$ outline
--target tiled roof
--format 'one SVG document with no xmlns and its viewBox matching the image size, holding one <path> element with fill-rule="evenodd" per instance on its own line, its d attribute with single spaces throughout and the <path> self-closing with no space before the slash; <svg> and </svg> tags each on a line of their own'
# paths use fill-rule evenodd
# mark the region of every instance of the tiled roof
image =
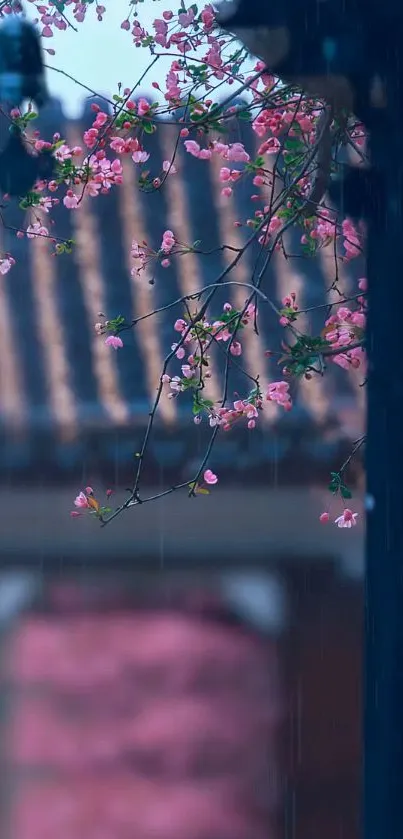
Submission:
<svg viewBox="0 0 403 839">
<path fill-rule="evenodd" d="M 239 245 L 244 234 L 232 224 L 237 216 L 250 217 L 255 209 L 246 185 L 236 190 L 233 202 L 222 198 L 213 167 L 196 160 L 179 148 L 176 163 L 179 173 L 168 178 L 162 191 L 146 196 L 136 188 L 134 165 L 127 163 L 123 185 L 98 199 L 86 198 L 77 214 L 60 206 L 53 211 L 55 235 L 76 240 L 72 255 L 53 257 L 43 239 L 17 239 L 11 229 L 2 229 L 0 247 L 14 255 L 16 264 L 0 283 L 0 469 L 29 469 L 37 458 L 44 468 L 69 468 L 91 450 L 100 458 L 116 457 L 117 447 L 123 460 L 135 450 L 157 387 L 163 360 L 175 338 L 172 323 L 182 312 L 181 308 L 142 322 L 124 335 L 125 347 L 115 353 L 93 332 L 99 311 L 109 316 L 137 317 L 210 283 L 224 267 L 229 253 L 219 248 L 223 243 Z M 273 446 L 273 438 L 265 433 L 278 428 L 275 455 L 292 433 L 309 436 L 312 457 L 314 439 L 320 459 L 329 457 L 322 448 L 360 433 L 362 393 L 359 377 L 335 369 L 321 381 L 302 382 L 293 412 L 286 416 L 270 405 L 262 422 L 261 446 Z M 317 260 L 287 260 L 278 253 L 268 269 L 265 288 L 274 301 L 295 289 L 300 305 L 311 306 L 325 302 L 325 288 L 333 278 L 332 253 L 323 250 Z M 158 246 L 164 229 L 171 228 L 182 242 L 200 240 L 211 255 L 200 258 L 196 255 L 173 259 L 170 270 L 158 269 L 154 285 L 131 278 L 130 244 L 133 238 Z M 277 364 L 264 356 L 264 350 L 278 347 L 282 332 L 270 307 L 260 306 L 258 337 L 245 329 L 243 362 L 250 374 L 260 373 L 262 381 L 279 378 Z M 194 446 L 195 433 L 187 400 L 161 400 L 157 440 L 172 449 L 164 456 L 176 460 L 180 446 Z M 91 119 L 88 105 L 79 121 L 66 121 L 60 103 L 56 102 L 41 115 L 38 126 L 45 137 L 57 130 L 72 144 L 76 144 Z M 155 168 L 172 155 L 177 130 L 167 123 L 146 141 Z M 233 281 L 248 282 L 256 253 L 252 248 L 231 274 Z M 222 359 L 218 354 L 209 388 L 213 398 L 220 398 Z M 7 211 L 8 228 L 24 226 L 23 212 L 14 207 Z M 223 299 L 242 305 L 248 292 L 233 285 Z M 255 139 L 243 137 L 252 129 L 243 125 L 236 135 L 250 146 Z M 245 381 L 234 375 L 232 391 L 245 392 Z M 351 287 L 352 278 L 346 271 L 345 288 Z M 227 453 L 234 444 L 226 435 Z M 316 327 L 321 324 L 321 314 L 316 315 Z"/>
</svg>

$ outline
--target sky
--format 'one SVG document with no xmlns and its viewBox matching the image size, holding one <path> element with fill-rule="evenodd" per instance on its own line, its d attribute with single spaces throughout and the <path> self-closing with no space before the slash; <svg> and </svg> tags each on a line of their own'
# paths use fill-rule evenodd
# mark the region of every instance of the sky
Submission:
<svg viewBox="0 0 403 839">
<path fill-rule="evenodd" d="M 77 33 L 71 29 L 61 32 L 56 30 L 53 38 L 43 39 L 44 47 L 50 47 L 56 51 L 56 56 L 45 55 L 46 65 L 69 74 L 98 93 L 109 96 L 117 92 L 118 82 L 122 83 L 124 87 L 132 87 L 150 63 L 150 55 L 148 49 L 136 48 L 133 43 L 131 33 L 120 28 L 121 22 L 128 16 L 129 0 L 102 0 L 102 4 L 106 7 L 106 13 L 102 22 L 98 22 L 95 12 L 95 5 L 88 10 L 86 22 L 77 25 Z M 48 84 L 51 94 L 62 98 L 67 116 L 74 117 L 80 113 L 84 96 L 89 96 L 78 84 L 55 70 L 48 69 Z M 164 10 L 171 9 L 177 13 L 179 6 L 179 0 L 144 0 L 139 6 L 139 20 L 146 28 L 150 28 L 154 19 L 161 16 Z M 146 78 L 142 87 L 142 92 L 151 92 L 151 82 L 155 80 L 161 83 L 173 58 L 167 58 L 160 60 L 150 72 L 148 85 Z M 34 17 L 31 4 L 26 4 L 25 9 L 30 18 Z M 152 95 L 157 99 L 155 90 Z"/>
</svg>

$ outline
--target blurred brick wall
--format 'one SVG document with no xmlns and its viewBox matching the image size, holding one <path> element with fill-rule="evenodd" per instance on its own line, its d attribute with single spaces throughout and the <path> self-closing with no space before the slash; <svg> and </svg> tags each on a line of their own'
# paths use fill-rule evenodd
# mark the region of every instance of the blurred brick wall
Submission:
<svg viewBox="0 0 403 839">
<path fill-rule="evenodd" d="M 196 589 L 187 609 L 152 605 L 140 610 L 104 603 L 102 608 L 68 610 L 73 590 L 58 589 L 57 602 L 68 607 L 48 614 L 25 616 L 10 635 L 4 654 L 3 686 L 8 685 L 4 747 L 5 768 L 10 779 L 8 812 L 1 836 L 13 839 L 125 839 L 276 839 L 281 774 L 278 759 L 277 734 L 283 711 L 276 644 L 226 620 L 216 602 L 206 613 Z"/>
</svg>

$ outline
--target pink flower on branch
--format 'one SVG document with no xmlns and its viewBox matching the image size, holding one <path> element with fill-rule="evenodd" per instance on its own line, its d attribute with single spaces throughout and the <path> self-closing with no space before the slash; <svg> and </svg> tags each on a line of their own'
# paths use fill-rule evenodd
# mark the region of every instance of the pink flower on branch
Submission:
<svg viewBox="0 0 403 839">
<path fill-rule="evenodd" d="M 357 519 L 358 513 L 353 513 L 350 509 L 346 508 L 341 516 L 337 517 L 335 520 L 335 524 L 340 528 L 350 528 L 357 524 Z"/>
<path fill-rule="evenodd" d="M 106 345 L 111 347 L 116 350 L 123 347 L 123 343 L 122 339 L 118 336 L 113 335 L 109 335 L 105 340 Z"/>
<path fill-rule="evenodd" d="M 217 474 L 213 473 L 211 469 L 207 469 L 204 473 L 203 477 L 206 484 L 210 485 L 214 485 L 218 483 L 218 479 Z"/>
</svg>

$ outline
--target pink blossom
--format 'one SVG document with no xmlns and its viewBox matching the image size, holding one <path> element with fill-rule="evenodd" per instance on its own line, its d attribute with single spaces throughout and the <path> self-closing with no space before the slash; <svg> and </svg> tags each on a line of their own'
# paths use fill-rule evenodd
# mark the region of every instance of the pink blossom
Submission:
<svg viewBox="0 0 403 839">
<path fill-rule="evenodd" d="M 341 516 L 337 517 L 335 520 L 335 524 L 340 528 L 350 528 L 356 525 L 356 520 L 358 515 L 357 513 L 353 513 L 350 509 L 346 508 Z"/>
<path fill-rule="evenodd" d="M 105 340 L 105 344 L 108 346 L 112 347 L 116 350 L 123 347 L 123 343 L 122 339 L 118 336 L 113 335 L 109 335 Z"/>
<path fill-rule="evenodd" d="M 107 123 L 109 119 L 108 114 L 100 110 L 97 114 L 95 122 L 93 127 L 97 128 L 102 127 Z"/>
<path fill-rule="evenodd" d="M 286 410 L 290 410 L 292 406 L 291 399 L 289 393 L 289 384 L 284 381 L 280 381 L 269 384 L 267 389 L 266 396 L 266 400 L 270 401 L 274 401 L 281 406 Z"/>
<path fill-rule="evenodd" d="M 362 249 L 360 239 L 356 230 L 351 220 L 347 219 L 342 222 L 342 231 L 345 238 L 344 241 L 344 247 L 346 251 L 345 259 L 349 260 L 360 255 Z"/>
<path fill-rule="evenodd" d="M 5 257 L 0 259 L 0 274 L 4 275 L 7 274 L 15 263 L 15 260 L 11 257 Z"/>
<path fill-rule="evenodd" d="M 76 507 L 81 509 L 88 508 L 89 506 L 87 498 L 84 492 L 81 491 L 77 497 L 75 498 L 74 503 Z"/>
<path fill-rule="evenodd" d="M 343 354 L 339 354 L 333 357 L 333 362 L 339 366 L 340 367 L 346 370 L 349 370 L 351 365 L 349 358 L 349 356 L 345 353 Z"/>
<path fill-rule="evenodd" d="M 167 173 L 168 174 L 175 174 L 177 171 L 175 164 L 171 161 L 167 160 L 164 160 L 162 166 L 163 171 Z"/>
<path fill-rule="evenodd" d="M 242 143 L 237 142 L 231 145 L 228 149 L 227 155 L 227 159 L 232 161 L 239 162 L 249 162 L 250 158 L 249 154 L 246 151 Z"/>
<path fill-rule="evenodd" d="M 207 469 L 204 473 L 204 481 L 209 485 L 214 485 L 218 483 L 218 479 L 217 475 L 213 473 L 211 469 Z"/>
<path fill-rule="evenodd" d="M 62 162 L 65 160 L 71 159 L 72 155 L 71 149 L 70 149 L 68 145 L 64 144 L 57 149 L 56 149 L 54 153 L 54 157 L 60 162 Z M 40 150 L 42 149 L 37 149 Z"/>
<path fill-rule="evenodd" d="M 182 365 L 181 369 L 182 373 L 185 378 L 189 379 L 193 378 L 194 374 L 194 371 L 190 365 Z"/>
<path fill-rule="evenodd" d="M 204 27 L 206 31 L 211 29 L 213 25 L 214 21 L 214 15 L 212 7 L 208 4 L 201 13 L 201 19 L 203 23 Z"/>
<path fill-rule="evenodd" d="M 84 132 L 83 139 L 88 148 L 94 148 L 97 142 L 98 138 L 98 133 L 99 135 L 98 129 L 94 128 L 90 128 L 88 131 Z"/>
<path fill-rule="evenodd" d="M 235 341 L 231 344 L 230 349 L 230 351 L 232 355 L 236 356 L 240 356 L 242 353 L 242 347 L 240 342 L 236 341 Z"/>
<path fill-rule="evenodd" d="M 324 512 L 320 515 L 319 520 L 322 523 L 326 523 L 328 522 L 330 517 L 328 512 Z"/>
<path fill-rule="evenodd" d="M 140 98 L 137 107 L 137 112 L 140 117 L 144 116 L 149 113 L 151 106 L 149 102 L 144 98 Z"/>
<path fill-rule="evenodd" d="M 200 155 L 200 147 L 198 143 L 196 141 L 192 140 L 185 140 L 184 144 L 186 151 L 192 155 L 192 156 L 199 157 Z"/>
<path fill-rule="evenodd" d="M 178 21 L 180 25 L 184 28 L 186 28 L 191 25 L 194 19 L 195 15 L 193 9 L 189 9 L 186 13 L 180 13 L 178 16 Z"/>
<path fill-rule="evenodd" d="M 26 232 L 27 238 L 44 237 L 49 236 L 49 230 L 38 221 L 37 221 L 27 227 Z"/>
<path fill-rule="evenodd" d="M 149 158 L 150 156 L 146 151 L 142 150 L 138 150 L 133 152 L 132 157 L 133 162 L 138 163 L 142 163 L 146 162 Z"/>
<path fill-rule="evenodd" d="M 222 167 L 220 170 L 219 177 L 221 182 L 229 181 L 231 177 L 231 170 L 227 167 Z"/>
<path fill-rule="evenodd" d="M 175 393 L 179 393 L 183 390 L 183 386 L 182 384 L 179 376 L 175 376 L 170 379 L 170 386 L 171 390 Z"/>
<path fill-rule="evenodd" d="M 171 230 L 166 230 L 163 235 L 161 247 L 162 251 L 167 254 L 171 252 L 175 245 L 175 236 Z"/>
<path fill-rule="evenodd" d="M 259 147 L 258 152 L 261 156 L 266 153 L 269 154 L 277 154 L 281 147 L 280 142 L 276 137 L 272 137 L 267 140 Z"/>
<path fill-rule="evenodd" d="M 79 206 L 79 201 L 78 196 L 73 193 L 72 190 L 68 190 L 67 194 L 66 195 L 63 199 L 63 203 L 67 208 L 71 209 L 75 209 Z"/>
</svg>

